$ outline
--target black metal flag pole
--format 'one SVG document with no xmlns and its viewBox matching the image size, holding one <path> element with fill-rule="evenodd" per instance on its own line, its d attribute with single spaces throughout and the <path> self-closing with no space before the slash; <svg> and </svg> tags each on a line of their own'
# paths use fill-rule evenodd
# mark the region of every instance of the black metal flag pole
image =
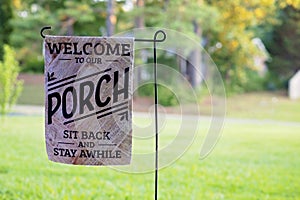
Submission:
<svg viewBox="0 0 300 200">
<path fill-rule="evenodd" d="M 154 199 L 157 200 L 158 198 L 158 157 L 159 157 L 158 153 L 158 149 L 159 145 L 158 146 L 159 141 L 158 130 L 158 113 L 157 109 L 158 103 L 158 98 L 157 79 L 157 64 L 156 43 L 159 42 L 163 42 L 166 38 L 166 34 L 164 31 L 160 30 L 158 30 L 154 35 L 154 39 L 135 39 L 135 41 L 140 42 L 153 42 L 153 48 L 154 68 L 154 90 L 155 114 L 155 190 Z M 162 33 L 163 34 L 163 38 L 161 39 L 157 39 L 157 37 L 159 33 Z"/>
<path fill-rule="evenodd" d="M 158 97 L 157 78 L 157 52 L 156 43 L 165 41 L 166 37 L 166 33 L 162 30 L 159 30 L 155 32 L 154 37 L 153 39 L 135 39 L 136 42 L 153 42 L 153 50 L 154 66 L 153 64 L 154 70 L 154 92 L 155 112 L 155 178 L 154 182 L 155 186 L 154 191 L 155 189 L 154 195 L 154 199 L 157 200 L 158 198 L 158 160 L 159 156 L 158 152 L 159 148 L 159 144 L 158 125 L 158 108 L 157 110 L 158 104 Z M 43 39 L 46 36 L 42 33 L 46 30 L 50 30 L 51 28 L 50 26 L 46 26 L 41 29 L 40 34 Z M 157 38 L 161 32 L 164 36 L 160 39 Z"/>
</svg>

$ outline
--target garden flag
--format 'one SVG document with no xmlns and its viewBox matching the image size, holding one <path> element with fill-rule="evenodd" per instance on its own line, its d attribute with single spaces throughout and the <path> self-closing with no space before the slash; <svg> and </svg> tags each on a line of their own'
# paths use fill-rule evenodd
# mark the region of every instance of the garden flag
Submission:
<svg viewBox="0 0 300 200">
<path fill-rule="evenodd" d="M 131 160 L 132 138 L 132 108 L 133 82 L 132 78 L 133 62 L 133 52 L 134 38 L 129 38 L 58 36 L 46 36 L 44 40 L 45 76 L 45 133 L 47 154 L 49 159 L 56 162 L 79 165 L 129 165 Z"/>
</svg>

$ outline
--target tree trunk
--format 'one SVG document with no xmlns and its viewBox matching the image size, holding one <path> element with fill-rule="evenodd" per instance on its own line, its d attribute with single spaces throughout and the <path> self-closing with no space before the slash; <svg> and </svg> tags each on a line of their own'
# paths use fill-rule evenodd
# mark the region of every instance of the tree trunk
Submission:
<svg viewBox="0 0 300 200">
<path fill-rule="evenodd" d="M 187 72 L 186 73 L 187 67 L 187 61 L 184 57 L 182 49 L 178 49 L 176 50 L 177 54 L 176 52 L 177 55 L 176 55 L 178 67 L 179 67 L 179 72 L 185 76 L 186 76 Z"/>
<path fill-rule="evenodd" d="M 112 36 L 114 33 L 116 21 L 116 17 L 114 11 L 115 4 L 115 0 L 108 0 L 107 3 L 107 13 L 106 22 L 107 36 Z"/>
<path fill-rule="evenodd" d="M 201 68 L 202 64 L 202 60 L 201 49 L 197 47 L 191 52 L 189 57 L 188 58 L 187 67 L 186 71 L 188 79 L 193 88 L 199 85 L 202 81 L 203 77 L 201 77 L 202 75 L 202 70 Z M 201 39 L 202 31 L 198 23 L 194 20 L 193 23 L 194 29 L 194 33 Z"/>
<path fill-rule="evenodd" d="M 135 17 L 135 27 L 138 28 L 143 28 L 145 27 L 144 16 L 142 11 L 138 16 Z M 137 85 L 142 82 L 142 70 L 144 70 L 140 67 L 136 67 L 135 70 L 136 71 L 135 75 L 135 79 L 136 83 L 135 84 Z M 147 54 L 147 50 L 146 49 L 142 49 L 140 50 L 139 51 L 139 57 L 142 58 L 141 61 L 136 60 L 137 64 L 136 62 L 137 65 L 142 64 L 145 62 L 145 55 Z M 137 10 L 138 9 L 142 9 L 144 6 L 144 0 L 137 0 L 136 3 Z M 135 93 L 134 98 L 139 95 L 138 94 L 138 93 Z"/>
<path fill-rule="evenodd" d="M 143 28 L 144 26 L 144 15 L 142 14 L 138 15 L 140 16 L 136 16 L 135 21 L 135 27 L 138 28 Z M 136 3 L 137 8 L 140 9 L 144 7 L 144 0 L 137 0 Z"/>
<path fill-rule="evenodd" d="M 74 29 L 75 19 L 71 18 L 69 18 L 69 20 L 68 18 L 64 24 L 64 26 L 65 26 L 67 30 L 66 35 L 69 36 L 73 36 L 74 34 Z"/>
</svg>

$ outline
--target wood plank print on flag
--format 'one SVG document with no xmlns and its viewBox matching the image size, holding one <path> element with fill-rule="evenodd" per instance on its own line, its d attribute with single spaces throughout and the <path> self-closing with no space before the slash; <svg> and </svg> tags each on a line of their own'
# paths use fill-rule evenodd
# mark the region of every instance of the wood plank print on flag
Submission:
<svg viewBox="0 0 300 200">
<path fill-rule="evenodd" d="M 90 37 L 65 36 L 46 36 L 44 42 L 45 72 L 45 129 L 46 147 L 49 160 L 62 163 L 80 165 L 126 165 L 130 164 L 132 147 L 132 99 L 133 93 L 132 88 L 133 52 L 134 38 L 126 38 Z"/>
</svg>

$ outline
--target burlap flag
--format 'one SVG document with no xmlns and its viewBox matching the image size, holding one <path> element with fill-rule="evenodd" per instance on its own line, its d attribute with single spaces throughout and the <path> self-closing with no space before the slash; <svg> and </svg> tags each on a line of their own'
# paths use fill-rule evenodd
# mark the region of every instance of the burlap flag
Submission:
<svg viewBox="0 0 300 200">
<path fill-rule="evenodd" d="M 133 93 L 132 88 L 133 50 L 134 38 L 128 38 L 82 37 L 55 36 L 46 36 L 44 42 L 45 70 L 45 130 L 46 146 L 48 157 L 52 161 L 70 164 L 83 165 L 123 165 L 130 164 L 131 157 L 132 137 L 132 97 Z"/>
</svg>

